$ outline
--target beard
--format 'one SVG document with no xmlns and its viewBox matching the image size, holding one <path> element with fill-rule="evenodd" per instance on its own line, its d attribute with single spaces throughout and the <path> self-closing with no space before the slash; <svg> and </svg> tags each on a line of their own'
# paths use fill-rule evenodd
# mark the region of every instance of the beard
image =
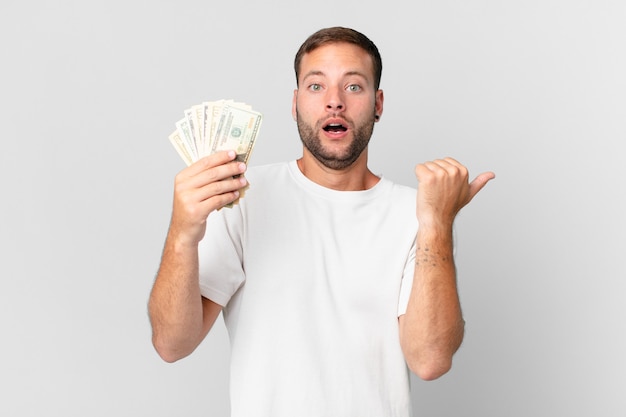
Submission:
<svg viewBox="0 0 626 417">
<path fill-rule="evenodd" d="M 317 132 L 321 131 L 321 121 L 315 128 L 302 120 L 296 109 L 297 125 L 301 140 L 306 149 L 322 164 L 326 167 L 335 170 L 341 170 L 349 167 L 357 160 L 363 151 L 368 145 L 373 131 L 375 118 L 373 114 L 359 126 L 355 126 L 352 131 L 353 135 L 353 140 L 345 150 L 341 151 L 333 151 L 323 146 Z"/>
</svg>

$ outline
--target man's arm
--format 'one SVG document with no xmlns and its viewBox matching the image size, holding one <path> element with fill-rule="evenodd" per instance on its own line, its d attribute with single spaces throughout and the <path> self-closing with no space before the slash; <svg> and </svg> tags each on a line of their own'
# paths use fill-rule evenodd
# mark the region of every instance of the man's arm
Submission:
<svg viewBox="0 0 626 417">
<path fill-rule="evenodd" d="M 433 380 L 446 373 L 451 367 L 453 354 L 457 351 L 463 339 L 464 325 L 456 283 L 456 273 L 453 255 L 453 223 L 457 214 L 495 175 L 490 172 L 481 174 L 469 184 L 467 169 L 452 158 L 445 159 L 421 164 L 416 167 L 416 175 L 419 182 L 419 189 L 417 199 L 417 216 L 419 224 L 416 240 L 416 262 L 412 288 L 406 313 L 399 317 L 400 341 L 408 366 L 416 375 L 425 380 Z"/>
<path fill-rule="evenodd" d="M 246 185 L 245 177 L 232 178 L 245 172 L 245 164 L 234 162 L 235 152 L 219 152 L 202 159 L 186 168 L 176 176 L 172 217 L 158 273 L 150 295 L 148 306 L 153 335 L 152 340 L 156 350 L 165 361 L 173 362 L 190 354 L 200 343 L 209 331 L 221 311 L 221 306 L 201 296 L 199 284 L 198 245 L 204 235 L 206 228 L 206 219 L 211 212 L 237 199 L 239 195 L 238 190 Z"/>
</svg>

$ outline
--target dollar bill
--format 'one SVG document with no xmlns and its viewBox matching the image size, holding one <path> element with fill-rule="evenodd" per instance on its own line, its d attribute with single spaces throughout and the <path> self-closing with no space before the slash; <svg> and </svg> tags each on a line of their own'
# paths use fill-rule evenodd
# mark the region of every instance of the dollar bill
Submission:
<svg viewBox="0 0 626 417">
<path fill-rule="evenodd" d="M 218 117 L 221 112 L 222 104 L 223 100 L 216 102 L 209 102 L 204 104 L 205 120 L 205 124 L 204 128 L 205 134 L 205 138 L 203 142 L 202 155 L 203 156 L 209 155 L 211 153 L 212 143 L 215 134 Z"/>
<path fill-rule="evenodd" d="M 168 138 L 184 162 L 188 165 L 207 155 L 224 150 L 234 150 L 237 154 L 237 159 L 246 163 L 248 162 L 259 132 L 262 120 L 262 114 L 254 110 L 248 104 L 228 99 L 229 100 L 206 101 L 184 110 L 184 117 L 175 123 L 176 129 Z"/>
<path fill-rule="evenodd" d="M 194 160 L 192 155 L 188 151 L 186 146 L 177 129 L 169 135 L 169 139 L 172 144 L 180 156 L 183 160 L 188 166 L 192 164 Z"/>
<path fill-rule="evenodd" d="M 212 144 L 211 154 L 223 150 L 235 150 L 238 159 L 247 163 L 249 157 L 252 151 L 262 120 L 260 113 L 249 109 L 244 106 L 238 106 L 227 103 L 222 109 Z"/>
<path fill-rule="evenodd" d="M 198 150 L 199 157 L 203 157 L 202 153 L 204 137 L 204 113 L 203 104 L 193 106 L 186 112 L 186 116 L 191 119 L 192 119 L 192 123 L 193 133 L 195 140 L 195 144 L 197 152 Z M 191 113 L 187 116 L 187 112 Z"/>
<path fill-rule="evenodd" d="M 182 140 L 187 152 L 192 156 L 192 160 L 194 161 L 198 159 L 198 153 L 196 147 L 189 120 L 185 117 L 177 122 L 176 125 L 177 131 L 181 140 Z"/>
</svg>

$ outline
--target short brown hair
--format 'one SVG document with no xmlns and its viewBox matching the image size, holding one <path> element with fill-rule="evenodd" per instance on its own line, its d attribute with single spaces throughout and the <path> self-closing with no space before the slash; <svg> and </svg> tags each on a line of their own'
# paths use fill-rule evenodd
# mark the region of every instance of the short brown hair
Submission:
<svg viewBox="0 0 626 417">
<path fill-rule="evenodd" d="M 322 29 L 310 35 L 300 47 L 295 57 L 294 66 L 297 85 L 299 81 L 299 73 L 301 61 L 304 55 L 326 44 L 339 43 L 343 42 L 353 44 L 359 46 L 369 54 L 372 59 L 373 64 L 375 88 L 379 89 L 382 72 L 382 59 L 377 47 L 372 41 L 363 34 L 351 28 L 339 27 L 331 27 Z"/>
</svg>

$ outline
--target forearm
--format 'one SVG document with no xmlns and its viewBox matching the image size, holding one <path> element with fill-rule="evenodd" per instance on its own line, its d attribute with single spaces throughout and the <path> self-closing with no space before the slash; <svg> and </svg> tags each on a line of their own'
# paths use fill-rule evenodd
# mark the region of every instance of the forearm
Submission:
<svg viewBox="0 0 626 417">
<path fill-rule="evenodd" d="M 182 244 L 170 230 L 163 253 L 160 267 L 149 299 L 149 312 L 153 333 L 153 343 L 158 353 L 167 361 L 174 361 L 190 354 L 197 346 L 204 336 L 203 325 L 203 309 L 198 277 L 198 254 L 197 245 Z"/>
<path fill-rule="evenodd" d="M 462 342 L 464 326 L 457 290 L 455 266 L 453 256 L 452 229 L 449 227 L 436 229 L 419 229 L 417 236 L 417 242 L 415 272 L 411 294 L 406 313 L 400 320 L 400 334 L 402 347 L 409 366 L 414 372 L 424 379 L 435 379 L 450 369 L 452 357 Z"/>
</svg>

